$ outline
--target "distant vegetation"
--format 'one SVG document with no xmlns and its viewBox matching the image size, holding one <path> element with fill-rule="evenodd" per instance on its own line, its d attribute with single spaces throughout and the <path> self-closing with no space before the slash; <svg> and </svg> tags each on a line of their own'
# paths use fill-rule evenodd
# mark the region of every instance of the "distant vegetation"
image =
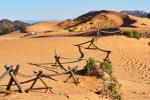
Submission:
<svg viewBox="0 0 150 100">
<path fill-rule="evenodd" d="M 48 30 L 43 33 L 45 33 L 54 32 L 52 30 Z"/>
<path fill-rule="evenodd" d="M 68 29 L 69 32 L 75 32 L 75 29 Z"/>
<path fill-rule="evenodd" d="M 123 34 L 131 38 L 141 39 L 140 38 L 142 37 L 142 33 L 140 32 L 138 32 L 133 30 L 131 31 L 125 31 Z"/>
<path fill-rule="evenodd" d="M 0 32 L 0 35 L 2 35 L 6 34 L 10 32 L 12 32 L 12 30 L 8 28 L 4 28 L 6 29 L 2 29 L 4 30 Z"/>
</svg>

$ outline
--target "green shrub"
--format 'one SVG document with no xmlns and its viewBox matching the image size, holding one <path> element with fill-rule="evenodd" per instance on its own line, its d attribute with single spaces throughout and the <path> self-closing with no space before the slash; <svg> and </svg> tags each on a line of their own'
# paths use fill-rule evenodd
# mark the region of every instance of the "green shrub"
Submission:
<svg viewBox="0 0 150 100">
<path fill-rule="evenodd" d="M 120 86 L 116 80 L 116 79 L 113 78 L 112 73 L 112 64 L 110 62 L 106 61 L 101 62 L 98 68 L 97 64 L 98 64 L 94 58 L 90 57 L 87 61 L 85 67 L 84 65 L 84 70 L 85 74 L 90 74 L 94 71 L 98 70 L 98 72 L 102 74 L 101 77 L 103 81 L 103 88 L 101 92 L 102 94 L 107 95 L 111 98 L 113 99 L 111 100 L 121 100 L 122 98 L 121 99 L 121 94 L 119 92 Z M 107 73 L 107 75 L 106 74 L 105 75 L 103 73 L 103 72 Z M 104 77 L 106 76 L 104 75 L 108 76 L 110 77 Z M 96 75 L 95 73 L 94 75 Z"/>
<path fill-rule="evenodd" d="M 116 84 L 114 83 L 110 83 L 112 84 L 109 84 L 108 89 L 111 94 L 112 98 L 115 100 L 121 100 L 122 98 L 121 99 L 121 94 L 118 92 L 119 88 L 120 87 Z"/>
<path fill-rule="evenodd" d="M 142 33 L 132 30 L 133 31 L 128 31 L 124 32 L 124 35 L 129 36 L 127 37 L 139 39 L 142 37 Z"/>
<path fill-rule="evenodd" d="M 142 37 L 142 33 L 134 31 L 134 38 L 138 39 Z"/>
<path fill-rule="evenodd" d="M 75 32 L 75 30 L 73 29 L 68 29 L 69 32 Z"/>
<path fill-rule="evenodd" d="M 6 34 L 10 32 L 12 32 L 12 30 L 8 28 L 5 28 L 5 30 L 4 28 L 2 32 L 0 32 L 0 35 Z"/>
<path fill-rule="evenodd" d="M 96 62 L 94 58 L 90 57 L 87 61 L 86 66 L 84 66 L 85 71 L 88 73 L 91 71 L 92 71 L 92 69 L 96 66 Z"/>
<path fill-rule="evenodd" d="M 102 61 L 104 62 L 100 63 L 99 67 L 103 70 L 107 72 L 108 73 L 112 73 L 112 64 L 111 63 L 107 61 Z"/>
</svg>

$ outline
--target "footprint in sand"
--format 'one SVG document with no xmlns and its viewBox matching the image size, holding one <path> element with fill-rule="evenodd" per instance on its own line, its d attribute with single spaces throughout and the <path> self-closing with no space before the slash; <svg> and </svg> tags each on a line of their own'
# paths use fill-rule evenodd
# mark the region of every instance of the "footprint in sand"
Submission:
<svg viewBox="0 0 150 100">
<path fill-rule="evenodd" d="M 141 81 L 142 82 L 146 82 L 147 84 L 150 80 L 150 77 L 147 76 L 150 76 L 150 68 L 147 69 L 147 67 L 146 62 L 142 61 L 141 61 L 135 57 L 128 55 L 127 54 L 128 58 L 126 56 L 122 56 L 121 59 L 122 61 L 123 59 L 123 63 L 122 66 L 123 66 L 125 71 L 130 75 L 130 79 L 134 81 L 137 80 L 140 82 Z M 149 59 L 146 59 L 146 61 L 149 61 Z"/>
</svg>

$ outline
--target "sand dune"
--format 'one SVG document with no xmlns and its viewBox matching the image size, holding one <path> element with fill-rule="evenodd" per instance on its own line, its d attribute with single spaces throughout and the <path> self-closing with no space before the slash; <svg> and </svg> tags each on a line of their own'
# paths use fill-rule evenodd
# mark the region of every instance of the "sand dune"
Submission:
<svg viewBox="0 0 150 100">
<path fill-rule="evenodd" d="M 34 24 L 28 27 L 27 26 L 27 31 L 32 32 L 41 32 L 52 31 L 56 31 L 60 29 L 62 29 L 58 26 L 59 25 L 57 24 L 61 22 L 40 22 L 35 24 Z"/>
<path fill-rule="evenodd" d="M 73 29 L 77 31 L 85 31 L 97 28 L 97 27 L 102 28 L 113 27 L 126 26 L 130 27 L 136 20 L 131 19 L 128 15 L 121 14 L 120 12 L 110 11 L 103 10 L 101 11 L 89 12 L 89 13 L 82 15 L 77 18 L 73 20 L 63 22 L 60 24 L 59 25 L 65 28 L 69 28 Z"/>
<path fill-rule="evenodd" d="M 136 28 L 138 31 L 138 28 L 145 28 L 145 29 L 150 27 L 150 19 L 146 18 L 142 18 L 129 15 L 126 15 L 119 12 L 114 11 L 110 11 L 102 10 L 103 11 L 90 12 L 82 15 L 77 18 L 76 18 L 72 20 L 68 20 L 61 22 L 42 22 L 36 23 L 28 27 L 27 26 L 27 31 L 32 32 L 34 31 L 35 32 L 41 33 L 54 31 L 61 32 L 65 32 L 65 33 L 69 31 L 69 30 L 77 32 L 85 32 L 97 29 L 98 27 L 103 29 L 104 28 L 111 28 L 115 27 L 128 28 Z"/>
<path fill-rule="evenodd" d="M 132 24 L 134 26 L 139 28 L 148 27 L 150 28 L 150 19 L 146 18 L 135 17 L 135 16 L 130 15 L 129 17 L 134 20 L 136 20 L 136 22 Z"/>
<path fill-rule="evenodd" d="M 121 90 L 122 95 L 124 100 L 150 100 L 150 77 L 149 79 L 150 71 L 150 48 L 147 44 L 150 40 L 150 39 L 139 39 L 141 40 L 132 39 L 122 36 L 110 36 L 108 37 L 103 37 L 99 39 L 96 43 L 97 46 L 104 49 L 112 51 L 111 60 L 113 64 L 114 74 L 122 85 Z M 32 39 L 32 38 L 19 39 L 3 40 L 4 37 L 0 37 L 0 45 L 1 43 L 0 50 L 1 50 L 0 55 L 0 73 L 4 72 L 3 65 L 8 64 L 14 64 L 12 65 L 20 64 L 21 68 L 20 72 L 26 74 L 32 74 L 32 70 L 42 70 L 46 73 L 53 73 L 48 70 L 44 69 L 44 67 L 40 68 L 27 63 L 35 63 L 37 64 L 54 62 L 54 55 L 55 49 L 61 56 L 68 57 L 74 57 L 74 58 L 78 57 L 78 50 L 71 44 L 76 44 L 87 41 L 91 39 L 90 37 L 64 37 L 42 38 L 36 38 Z M 30 98 L 32 100 L 50 99 L 57 100 L 68 100 L 66 99 L 75 100 L 77 96 L 79 100 L 103 100 L 100 96 L 94 93 L 95 89 L 100 89 L 101 85 L 100 81 L 95 77 L 78 76 L 80 80 L 80 85 L 76 87 L 73 83 L 63 83 L 67 76 L 68 75 L 64 75 L 59 77 L 56 77 L 59 81 L 56 82 L 51 80 L 45 79 L 49 86 L 53 87 L 52 91 L 53 90 L 56 94 L 47 93 L 47 94 L 42 93 L 38 92 L 32 92 L 28 94 L 20 94 L 16 93 L 8 96 L 0 96 L 0 100 L 2 99 L 8 100 L 12 99 L 12 100 L 16 99 L 27 100 Z M 96 57 L 96 59 L 102 59 L 103 57 L 101 52 L 84 50 L 86 57 Z M 72 64 L 66 64 L 65 67 L 79 65 L 81 70 L 85 64 L 85 61 Z M 24 81 L 30 79 L 28 78 L 18 76 L 18 81 Z M 0 82 L 1 85 L 5 85 L 8 81 L 9 77 Z M 37 87 L 44 86 L 40 82 L 35 86 Z M 23 84 L 23 87 L 26 88 L 30 86 L 30 84 Z M 52 67 L 49 64 L 44 65 L 50 68 Z M 97 58 L 97 57 L 100 53 L 101 56 Z M 108 100 L 108 97 L 103 99 Z M 15 86 L 13 89 L 17 89 Z M 41 92 L 44 90 L 40 90 Z"/>
</svg>

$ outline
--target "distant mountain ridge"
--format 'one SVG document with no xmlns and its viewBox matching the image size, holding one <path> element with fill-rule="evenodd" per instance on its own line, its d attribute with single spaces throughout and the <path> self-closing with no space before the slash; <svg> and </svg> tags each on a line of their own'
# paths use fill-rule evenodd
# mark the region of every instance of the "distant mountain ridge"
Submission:
<svg viewBox="0 0 150 100">
<path fill-rule="evenodd" d="M 122 10 L 124 11 L 120 11 L 122 12 L 120 13 L 127 14 L 139 17 L 145 18 L 149 17 L 150 13 L 138 10 L 131 11 L 129 10 Z"/>
<path fill-rule="evenodd" d="M 52 19 L 32 19 L 34 20 L 30 19 L 32 20 L 23 20 L 21 21 L 27 23 L 32 24 L 45 21 L 53 21 L 51 22 L 60 21 L 62 20 Z"/>
<path fill-rule="evenodd" d="M 25 23 L 23 22 L 18 20 L 14 21 L 11 21 L 7 19 L 2 19 L 4 20 L 0 20 L 0 35 L 8 33 L 13 31 L 20 30 L 24 29 L 25 27 L 31 25 L 27 23 Z"/>
</svg>

